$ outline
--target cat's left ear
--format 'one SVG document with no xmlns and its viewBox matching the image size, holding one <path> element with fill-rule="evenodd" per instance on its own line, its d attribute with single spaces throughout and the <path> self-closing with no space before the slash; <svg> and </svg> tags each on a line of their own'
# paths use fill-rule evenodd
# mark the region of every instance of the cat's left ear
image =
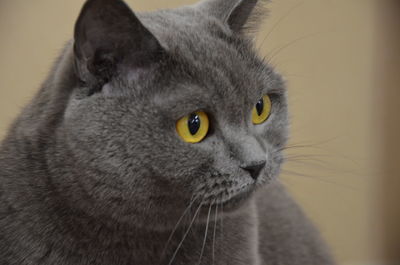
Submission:
<svg viewBox="0 0 400 265">
<path fill-rule="evenodd" d="M 270 1 L 268 0 L 204 0 L 195 6 L 197 8 L 211 16 L 213 16 L 220 20 L 224 23 L 234 32 L 238 33 L 252 31 L 256 30 L 258 27 L 262 18 L 265 16 L 266 11 L 263 4 Z"/>
</svg>

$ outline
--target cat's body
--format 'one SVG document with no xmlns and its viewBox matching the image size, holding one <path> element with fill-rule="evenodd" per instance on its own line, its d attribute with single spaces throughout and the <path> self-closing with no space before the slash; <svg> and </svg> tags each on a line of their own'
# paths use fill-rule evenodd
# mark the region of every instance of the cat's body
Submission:
<svg viewBox="0 0 400 265">
<path fill-rule="evenodd" d="M 52 264 L 67 265 L 96 264 L 100 265 L 163 264 L 329 265 L 333 263 L 317 233 L 298 207 L 274 178 L 278 173 L 282 158 L 281 151 L 286 141 L 287 115 L 283 83 L 278 75 L 253 54 L 250 42 L 240 36 L 236 37 L 214 17 L 235 2 L 228 17 L 224 16 L 232 31 L 240 31 L 256 2 L 226 1 L 207 1 L 197 6 L 138 15 L 150 35 L 120 1 L 92 0 L 86 5 L 76 26 L 75 41 L 68 44 L 39 93 L 12 126 L 0 150 L 0 265 Z M 210 121 L 215 124 L 204 141 L 196 145 L 185 143 L 176 135 L 174 118 L 201 107 L 207 109 L 207 102 L 219 105 Z M 255 130 L 246 128 L 242 106 L 250 106 L 261 94 L 238 87 L 258 87 L 272 95 L 274 109 L 267 127 L 258 126 Z M 100 31 L 86 31 L 85 27 L 102 27 L 89 22 L 98 7 L 105 8 L 114 16 L 103 18 L 118 34 L 107 33 L 112 42 L 108 43 Z M 236 161 L 255 160 L 267 156 L 265 169 L 256 177 L 236 168 Z M 139 32 L 132 40 L 125 36 L 117 42 L 121 34 L 133 28 Z M 140 51 L 121 56 L 131 46 Z M 190 101 L 173 102 L 186 93 Z M 96 42 L 87 44 L 89 34 L 95 34 Z M 110 46 L 120 49 L 118 56 L 109 50 Z M 214 15 L 207 15 L 198 9 L 209 10 Z M 97 61 L 98 51 L 106 53 Z M 122 18 L 122 22 L 115 18 L 116 11 Z M 223 121 L 218 114 L 227 112 Z M 255 187 L 267 183 L 255 193 Z M 132 28 L 124 28 L 127 23 L 133 23 Z M 92 50 L 92 57 L 84 58 Z M 205 94 L 208 100 L 200 100 Z"/>
</svg>

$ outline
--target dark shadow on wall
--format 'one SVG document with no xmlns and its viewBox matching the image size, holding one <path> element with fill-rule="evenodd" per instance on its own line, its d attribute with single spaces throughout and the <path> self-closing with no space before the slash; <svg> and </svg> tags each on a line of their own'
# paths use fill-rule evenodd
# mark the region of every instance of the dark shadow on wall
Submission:
<svg viewBox="0 0 400 265">
<path fill-rule="evenodd" d="M 384 171 L 383 178 L 379 181 L 382 182 L 380 195 L 382 199 L 380 205 L 383 216 L 382 220 L 384 247 L 383 253 L 385 261 L 389 264 L 400 264 L 400 1 L 396 0 L 387 0 L 384 6 L 381 0 L 378 8 L 379 12 L 377 24 L 378 35 L 377 46 L 377 81 L 376 94 L 379 99 L 376 104 L 383 104 L 383 111 L 379 116 L 383 132 L 382 164 Z"/>
</svg>

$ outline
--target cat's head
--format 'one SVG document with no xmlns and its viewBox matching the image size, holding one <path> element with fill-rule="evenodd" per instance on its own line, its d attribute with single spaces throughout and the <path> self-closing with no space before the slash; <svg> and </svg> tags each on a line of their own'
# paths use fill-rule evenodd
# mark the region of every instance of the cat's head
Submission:
<svg viewBox="0 0 400 265">
<path fill-rule="evenodd" d="M 281 150 L 286 143 L 288 122 L 285 89 L 281 77 L 269 66 L 257 56 L 246 30 L 260 4 L 255 0 L 208 0 L 182 8 L 135 15 L 121 0 L 89 0 L 85 5 L 77 22 L 75 30 L 74 50 L 76 75 L 80 81 L 69 101 L 63 121 L 63 132 L 75 170 L 79 175 L 78 180 L 92 206 L 93 214 L 110 215 L 116 220 L 132 222 L 140 226 L 159 227 L 173 225 L 192 201 L 193 212 L 201 202 L 207 209 L 210 204 L 223 204 L 226 211 L 237 210 L 255 189 L 277 175 L 282 161 Z"/>
</svg>

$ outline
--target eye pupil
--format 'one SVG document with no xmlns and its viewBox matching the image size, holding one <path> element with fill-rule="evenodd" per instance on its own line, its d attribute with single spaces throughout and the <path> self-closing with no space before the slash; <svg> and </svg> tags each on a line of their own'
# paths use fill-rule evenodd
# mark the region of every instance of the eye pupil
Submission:
<svg viewBox="0 0 400 265">
<path fill-rule="evenodd" d="M 256 107 L 257 113 L 260 117 L 262 113 L 263 113 L 264 107 L 264 101 L 265 100 L 261 99 L 257 102 Z"/>
<path fill-rule="evenodd" d="M 199 131 L 201 123 L 200 117 L 195 113 L 194 113 L 190 115 L 188 121 L 188 127 L 191 134 L 194 135 Z"/>
</svg>

